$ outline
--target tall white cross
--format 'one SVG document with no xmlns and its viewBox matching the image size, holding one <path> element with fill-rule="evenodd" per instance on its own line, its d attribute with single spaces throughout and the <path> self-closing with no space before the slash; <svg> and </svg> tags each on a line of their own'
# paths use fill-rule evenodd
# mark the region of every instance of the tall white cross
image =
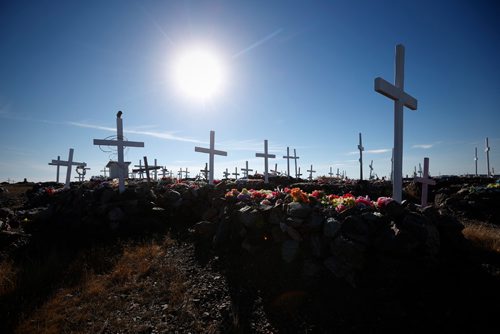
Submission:
<svg viewBox="0 0 500 334">
<path fill-rule="evenodd" d="M 478 161 L 477 150 L 477 146 L 475 149 L 475 158 L 474 156 L 475 164 L 475 175 L 477 178 L 478 174 Z"/>
<path fill-rule="evenodd" d="M 215 150 L 215 131 L 210 131 L 210 146 L 209 148 L 195 147 L 195 152 L 206 153 L 210 154 L 209 155 L 209 175 L 208 182 L 209 184 L 213 184 L 214 176 L 214 156 L 216 155 L 227 156 L 227 152 L 218 150 Z"/>
<path fill-rule="evenodd" d="M 52 160 L 52 164 L 60 163 L 58 164 L 61 166 L 66 166 L 67 168 L 66 179 L 64 189 L 69 189 L 70 187 L 71 174 L 72 166 L 86 166 L 86 163 L 78 162 L 74 162 L 73 159 L 74 149 L 70 147 L 69 152 L 68 159 L 67 161 L 59 160 Z"/>
<path fill-rule="evenodd" d="M 239 175 L 241 174 L 239 172 L 238 174 L 238 169 L 239 168 L 235 167 L 235 172 L 231 174 L 234 175 L 236 180 L 237 180 Z"/>
<path fill-rule="evenodd" d="M 287 155 L 282 157 L 287 160 L 287 176 L 290 177 L 290 159 L 296 159 L 295 155 L 294 157 L 290 156 L 289 147 L 287 147 Z"/>
<path fill-rule="evenodd" d="M 417 100 L 404 91 L 404 54 L 405 50 L 403 45 L 399 44 L 396 47 L 395 86 L 378 76 L 375 80 L 375 91 L 382 94 L 390 99 L 394 100 L 394 152 L 393 185 L 393 198 L 400 203 L 402 199 L 402 170 L 403 148 L 403 107 L 407 107 L 412 110 L 417 110 Z"/>
<path fill-rule="evenodd" d="M 423 207 L 427 206 L 428 190 L 428 185 L 435 185 L 436 183 L 435 181 L 429 178 L 429 158 L 425 156 L 424 161 L 424 167 L 423 176 L 422 178 L 418 177 L 415 178 L 415 182 L 417 182 L 422 183 L 421 200 L 421 206 Z"/>
<path fill-rule="evenodd" d="M 247 177 L 248 178 L 250 170 L 251 171 L 253 171 L 253 169 L 249 169 L 248 165 L 248 161 L 247 160 L 245 164 L 246 166 L 245 168 L 241 168 L 241 170 L 243 173 L 244 177 Z"/>
<path fill-rule="evenodd" d="M 277 157 L 273 154 L 269 154 L 268 151 L 268 140 L 264 140 L 264 153 L 256 153 L 256 157 L 260 157 L 264 158 L 264 182 L 267 183 L 269 182 L 269 178 L 268 159 L 271 158 L 275 158 Z"/>
<path fill-rule="evenodd" d="M 92 144 L 96 145 L 117 146 L 118 160 L 119 192 L 121 193 L 125 191 L 125 172 L 127 167 L 124 161 L 124 147 L 144 147 L 144 142 L 124 141 L 123 136 L 123 121 L 121 117 L 122 112 L 118 112 L 116 121 L 117 125 L 117 140 L 108 140 L 94 139 Z"/>
<path fill-rule="evenodd" d="M 312 181 L 313 177 L 313 173 L 317 172 L 314 170 L 313 169 L 313 165 L 311 164 L 310 170 L 308 170 L 306 171 L 310 173 L 309 178 L 309 180 Z"/>
<path fill-rule="evenodd" d="M 48 165 L 52 165 L 57 166 L 56 177 L 56 182 L 59 183 L 59 175 L 60 169 L 61 163 L 60 165 L 61 160 L 60 159 L 60 155 L 59 157 L 58 155 L 57 160 L 52 160 L 52 162 L 48 163 Z"/>
<path fill-rule="evenodd" d="M 488 137 L 486 137 L 485 144 L 485 148 L 487 164 L 487 176 L 489 177 L 491 176 L 490 169 L 489 150 L 490 152 L 489 142 Z"/>
<path fill-rule="evenodd" d="M 223 173 L 224 178 L 227 179 L 228 179 L 228 178 L 230 174 L 228 171 L 228 168 L 226 168 L 226 169 Z"/>
<path fill-rule="evenodd" d="M 364 151 L 364 147 L 362 145 L 362 135 L 363 134 L 359 133 L 359 142 L 358 149 L 360 153 L 359 164 L 360 162 L 360 180 L 363 180 L 363 165 L 362 152 Z"/>
<path fill-rule="evenodd" d="M 372 180 L 373 178 L 372 171 L 373 173 L 373 160 L 371 160 L 371 163 L 369 165 L 370 172 L 369 179 Z"/>
</svg>

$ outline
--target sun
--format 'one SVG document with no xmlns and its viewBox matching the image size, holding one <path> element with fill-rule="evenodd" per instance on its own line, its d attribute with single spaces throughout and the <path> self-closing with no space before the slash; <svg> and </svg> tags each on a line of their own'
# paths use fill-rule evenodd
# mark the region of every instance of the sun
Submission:
<svg viewBox="0 0 500 334">
<path fill-rule="evenodd" d="M 222 57 L 213 50 L 207 47 L 190 47 L 178 53 L 173 62 L 173 73 L 174 85 L 185 97 L 202 100 L 208 100 L 220 94 L 223 90 L 226 78 L 226 72 L 223 64 Z"/>
</svg>

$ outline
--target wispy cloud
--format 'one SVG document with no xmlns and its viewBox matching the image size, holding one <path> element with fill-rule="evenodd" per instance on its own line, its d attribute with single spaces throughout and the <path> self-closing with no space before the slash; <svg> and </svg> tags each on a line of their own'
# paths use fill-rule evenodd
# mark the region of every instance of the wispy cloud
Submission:
<svg viewBox="0 0 500 334">
<path fill-rule="evenodd" d="M 179 136 L 172 132 L 145 131 L 143 130 L 124 130 L 125 133 L 143 135 L 162 139 L 178 141 L 196 143 L 203 143 L 203 142 L 192 138 L 184 137 Z M 85 128 L 89 128 L 111 132 L 116 132 L 115 128 L 97 125 L 85 123 L 75 122 L 67 122 L 67 124 L 74 126 Z"/>
<path fill-rule="evenodd" d="M 411 148 L 424 149 L 429 149 L 433 147 L 435 145 L 433 144 L 416 144 L 411 146 L 413 147 Z"/>
<path fill-rule="evenodd" d="M 391 151 L 391 149 L 383 148 L 385 149 L 378 149 L 368 150 L 364 151 L 364 153 L 373 154 L 381 154 L 386 153 Z M 359 151 L 350 151 L 352 152 L 348 152 L 347 155 L 354 155 L 359 154 Z"/>
<path fill-rule="evenodd" d="M 236 53 L 232 56 L 234 59 L 246 53 L 259 46 L 268 41 L 274 37 L 280 34 L 283 30 L 284 29 L 280 28 L 256 42 L 240 51 Z"/>
</svg>

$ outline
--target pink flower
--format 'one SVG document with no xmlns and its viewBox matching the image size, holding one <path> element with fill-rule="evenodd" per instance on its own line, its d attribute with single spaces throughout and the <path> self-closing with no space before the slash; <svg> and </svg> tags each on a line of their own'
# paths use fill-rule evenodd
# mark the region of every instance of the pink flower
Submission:
<svg viewBox="0 0 500 334">
<path fill-rule="evenodd" d="M 379 197 L 377 200 L 376 204 L 378 208 L 382 208 L 389 204 L 389 203 L 393 201 L 393 199 L 389 197 Z"/>
<path fill-rule="evenodd" d="M 340 213 L 346 210 L 348 208 L 345 205 L 341 204 L 340 204 L 334 209 L 339 213 Z"/>
</svg>

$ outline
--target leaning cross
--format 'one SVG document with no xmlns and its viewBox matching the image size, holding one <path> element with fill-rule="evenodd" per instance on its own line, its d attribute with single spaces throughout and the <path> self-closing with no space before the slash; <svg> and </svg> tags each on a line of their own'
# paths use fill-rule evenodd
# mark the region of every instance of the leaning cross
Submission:
<svg viewBox="0 0 500 334">
<path fill-rule="evenodd" d="M 122 113 L 118 112 L 116 121 L 117 123 L 117 140 L 106 140 L 94 139 L 93 143 L 96 145 L 117 146 L 118 160 L 118 164 L 119 192 L 121 193 L 125 191 L 125 179 L 126 175 L 124 175 L 127 168 L 124 161 L 124 147 L 144 147 L 144 142 L 124 141 L 123 136 L 123 121 L 121 118 Z"/>
<path fill-rule="evenodd" d="M 74 149 L 70 147 L 69 152 L 68 159 L 67 161 L 57 160 L 52 160 L 52 164 L 56 165 L 57 163 L 61 166 L 65 166 L 67 167 L 66 180 L 65 184 L 64 189 L 69 189 L 70 187 L 71 173 L 72 166 L 81 166 L 85 167 L 86 163 L 79 162 L 75 162 L 73 161 L 73 157 Z"/>
<path fill-rule="evenodd" d="M 245 164 L 246 166 L 245 168 L 241 168 L 241 170 L 243 173 L 244 177 L 247 177 L 248 178 L 250 170 L 251 171 L 253 171 L 253 169 L 249 169 L 248 165 L 248 161 L 247 160 Z"/>
<path fill-rule="evenodd" d="M 260 157 L 264 158 L 264 182 L 267 183 L 269 182 L 269 177 L 268 172 L 269 174 L 268 163 L 268 159 L 271 158 L 275 158 L 277 157 L 273 154 L 269 154 L 268 151 L 268 140 L 264 140 L 264 153 L 256 153 L 256 157 Z"/>
<path fill-rule="evenodd" d="M 375 91 L 382 94 L 390 99 L 394 100 L 394 157 L 393 180 L 393 198 L 400 203 L 402 199 L 402 170 L 403 148 L 403 107 L 405 106 L 412 110 L 417 110 L 417 100 L 405 92 L 404 91 L 404 45 L 398 44 L 396 49 L 395 86 L 378 76 L 375 80 Z"/>
<path fill-rule="evenodd" d="M 214 156 L 216 155 L 227 156 L 227 152 L 218 150 L 215 150 L 215 131 L 210 131 L 210 148 L 207 148 L 195 147 L 195 151 L 197 152 L 204 153 L 208 153 L 209 155 L 209 177 L 208 182 L 209 184 L 213 184 L 214 176 Z"/>
<path fill-rule="evenodd" d="M 363 134 L 359 133 L 359 142 L 358 149 L 360 152 L 360 156 L 359 160 L 360 164 L 360 180 L 363 180 L 363 167 L 362 152 L 364 151 L 364 147 L 362 145 L 362 135 Z"/>
<path fill-rule="evenodd" d="M 314 170 L 313 169 L 313 165 L 311 165 L 310 170 L 308 170 L 306 171 L 310 173 L 309 178 L 310 181 L 312 181 L 313 177 L 313 173 L 317 172 Z"/>
<path fill-rule="evenodd" d="M 290 156 L 289 147 L 287 147 L 287 155 L 282 157 L 287 160 L 287 175 L 289 178 L 290 174 L 290 159 L 296 159 L 296 157 L 294 157 Z"/>
<path fill-rule="evenodd" d="M 57 166 L 56 177 L 56 182 L 59 183 L 59 178 L 60 166 L 63 166 L 59 163 L 61 162 L 60 157 L 59 155 L 57 158 L 57 160 L 52 160 L 52 162 L 48 163 L 48 165 L 52 165 Z"/>
<path fill-rule="evenodd" d="M 428 190 L 428 185 L 435 185 L 436 183 L 435 181 L 429 178 L 429 158 L 425 156 L 424 161 L 424 165 L 423 176 L 422 178 L 418 177 L 415 178 L 415 182 L 419 182 L 422 183 L 421 200 L 421 205 L 422 207 L 427 206 Z"/>
<path fill-rule="evenodd" d="M 373 173 L 373 161 L 372 159 L 370 165 L 369 163 L 370 172 L 369 179 L 372 180 L 373 178 L 372 171 Z"/>
</svg>

